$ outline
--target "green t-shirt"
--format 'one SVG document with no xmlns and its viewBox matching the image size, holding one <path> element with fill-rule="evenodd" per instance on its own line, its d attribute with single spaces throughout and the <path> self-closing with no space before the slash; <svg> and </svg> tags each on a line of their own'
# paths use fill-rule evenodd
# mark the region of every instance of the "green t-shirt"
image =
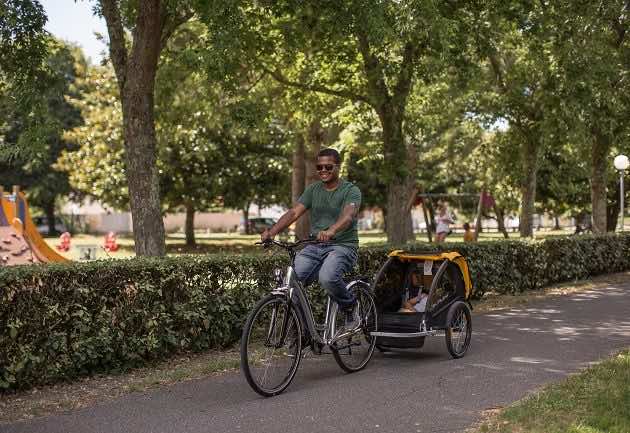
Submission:
<svg viewBox="0 0 630 433">
<path fill-rule="evenodd" d="M 361 193 L 358 187 L 352 183 L 341 178 L 336 190 L 330 191 L 326 190 L 323 181 L 318 181 L 309 185 L 299 199 L 298 202 L 304 205 L 310 212 L 311 233 L 316 236 L 320 231 L 325 230 L 335 223 L 338 219 L 346 205 L 354 203 L 358 210 L 361 204 Z M 350 226 L 336 234 L 333 239 L 335 243 L 354 247 L 358 247 L 357 221 L 355 217 Z"/>
</svg>

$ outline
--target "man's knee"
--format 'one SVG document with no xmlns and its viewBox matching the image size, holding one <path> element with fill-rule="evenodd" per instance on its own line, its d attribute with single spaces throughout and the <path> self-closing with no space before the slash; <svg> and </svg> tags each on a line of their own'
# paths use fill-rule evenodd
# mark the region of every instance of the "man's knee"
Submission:
<svg viewBox="0 0 630 433">
<path fill-rule="evenodd" d="M 337 289 L 340 285 L 344 285 L 341 276 L 335 273 L 320 273 L 319 278 L 319 282 L 322 287 L 327 290 L 333 289 Z"/>
<path fill-rule="evenodd" d="M 296 275 L 298 279 L 304 282 L 310 278 L 316 270 L 319 265 L 317 258 L 312 255 L 300 253 L 296 256 L 294 264 L 294 268 Z"/>
<path fill-rule="evenodd" d="M 312 264 L 309 260 L 305 259 L 301 259 L 300 257 L 296 257 L 294 264 L 294 269 L 297 277 L 300 281 L 305 278 L 309 275 L 312 270 Z"/>
</svg>

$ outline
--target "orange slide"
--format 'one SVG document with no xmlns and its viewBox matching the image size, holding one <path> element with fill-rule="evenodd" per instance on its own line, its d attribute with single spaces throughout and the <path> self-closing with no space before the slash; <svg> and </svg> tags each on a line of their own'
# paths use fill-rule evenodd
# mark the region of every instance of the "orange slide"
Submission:
<svg viewBox="0 0 630 433">
<path fill-rule="evenodd" d="M 31 218 L 27 200 L 22 192 L 15 188 L 13 194 L 6 194 L 0 190 L 0 265 L 13 265 L 35 263 L 58 262 L 66 262 L 70 260 L 59 254 L 46 243 L 38 231 Z"/>
</svg>

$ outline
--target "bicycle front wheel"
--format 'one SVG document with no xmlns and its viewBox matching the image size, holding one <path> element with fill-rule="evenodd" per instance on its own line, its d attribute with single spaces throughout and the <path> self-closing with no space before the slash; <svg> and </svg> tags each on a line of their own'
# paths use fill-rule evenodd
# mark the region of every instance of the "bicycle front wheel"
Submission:
<svg viewBox="0 0 630 433">
<path fill-rule="evenodd" d="M 336 361 L 343 370 L 350 373 L 358 371 L 364 368 L 370 360 L 374 351 L 376 340 L 370 333 L 376 329 L 377 314 L 374 300 L 369 291 L 369 284 L 359 281 L 351 289 L 355 296 L 360 315 L 360 326 L 357 332 L 338 340 L 331 346 L 331 350 Z M 343 316 L 338 309 L 335 321 L 337 329 L 343 329 Z"/>
<path fill-rule="evenodd" d="M 287 388 L 296 374 L 301 358 L 301 326 L 295 309 L 289 307 L 285 298 L 277 295 L 269 295 L 258 302 L 250 314 L 243 330 L 241 342 L 241 368 L 250 386 L 258 393 L 266 397 L 277 395 Z"/>
</svg>

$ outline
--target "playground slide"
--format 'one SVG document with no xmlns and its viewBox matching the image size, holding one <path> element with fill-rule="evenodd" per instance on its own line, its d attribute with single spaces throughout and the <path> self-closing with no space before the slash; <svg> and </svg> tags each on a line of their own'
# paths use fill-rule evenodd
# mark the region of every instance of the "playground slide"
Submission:
<svg viewBox="0 0 630 433">
<path fill-rule="evenodd" d="M 19 245 L 18 241 L 21 237 L 28 247 L 32 256 L 31 262 L 63 262 L 70 261 L 58 253 L 47 244 L 41 236 L 31 218 L 27 200 L 21 191 L 16 195 L 3 195 L 0 199 L 1 203 L 0 210 L 0 227 L 3 227 L 3 231 L 4 239 L 14 239 Z M 21 250 L 25 249 L 23 245 L 16 246 Z M 15 234 L 10 233 L 9 226 Z M 15 250 L 12 255 L 16 253 Z"/>
<path fill-rule="evenodd" d="M 0 266 L 9 265 L 7 266 L 16 265 L 37 263 L 41 262 L 38 258 L 34 256 L 31 249 L 28 244 L 20 234 L 11 226 L 0 226 Z"/>
</svg>

